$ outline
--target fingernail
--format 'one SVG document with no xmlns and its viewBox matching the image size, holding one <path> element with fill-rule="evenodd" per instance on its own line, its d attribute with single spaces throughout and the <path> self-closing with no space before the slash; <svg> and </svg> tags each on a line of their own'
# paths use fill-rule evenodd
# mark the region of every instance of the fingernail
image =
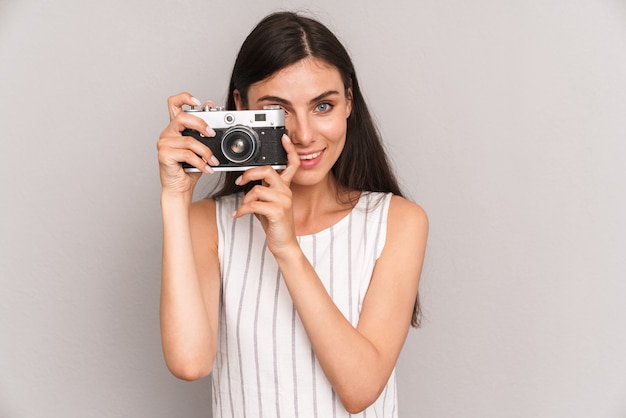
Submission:
<svg viewBox="0 0 626 418">
<path fill-rule="evenodd" d="M 220 162 L 215 156 L 211 156 L 210 161 L 212 164 L 216 166 L 220 164 Z"/>
<path fill-rule="evenodd" d="M 199 106 L 203 103 L 201 101 L 194 97 L 191 97 L 191 101 L 196 105 Z"/>
<path fill-rule="evenodd" d="M 242 176 L 240 176 L 235 180 L 235 184 L 237 185 L 240 185 L 242 180 Z"/>
<path fill-rule="evenodd" d="M 210 137 L 214 137 L 216 134 L 216 133 L 211 127 L 207 126 L 206 131 L 206 132 Z"/>
<path fill-rule="evenodd" d="M 231 218 L 232 216 L 233 218 L 237 216 L 236 215 L 237 211 L 235 211 L 231 214 Z"/>
<path fill-rule="evenodd" d="M 286 135 L 288 134 L 284 134 L 283 136 L 287 142 L 291 143 L 291 142 L 290 138 Z"/>
<path fill-rule="evenodd" d="M 208 174 L 213 174 L 214 172 L 214 171 L 211 166 L 207 165 L 205 167 L 205 172 Z"/>
</svg>

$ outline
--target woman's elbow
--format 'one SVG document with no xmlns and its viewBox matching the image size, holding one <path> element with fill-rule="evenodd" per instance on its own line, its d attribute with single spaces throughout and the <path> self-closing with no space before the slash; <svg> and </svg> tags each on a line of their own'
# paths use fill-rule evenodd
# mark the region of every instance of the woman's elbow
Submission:
<svg viewBox="0 0 626 418">
<path fill-rule="evenodd" d="M 373 401 L 357 400 L 359 399 L 355 400 L 343 401 L 342 403 L 347 412 L 351 414 L 357 414 L 362 412 L 373 403 Z"/>
<path fill-rule="evenodd" d="M 212 364 L 207 363 L 201 364 L 190 362 L 178 361 L 180 362 L 166 362 L 168 369 L 172 375 L 182 380 L 189 381 L 193 381 L 201 379 L 211 374 L 212 370 Z"/>
<path fill-rule="evenodd" d="M 344 408 L 351 414 L 357 414 L 363 411 L 374 403 L 378 398 L 382 392 L 382 388 L 374 388 L 366 389 L 360 388 L 362 389 L 354 389 L 346 391 L 342 394 L 338 394 Z"/>
</svg>

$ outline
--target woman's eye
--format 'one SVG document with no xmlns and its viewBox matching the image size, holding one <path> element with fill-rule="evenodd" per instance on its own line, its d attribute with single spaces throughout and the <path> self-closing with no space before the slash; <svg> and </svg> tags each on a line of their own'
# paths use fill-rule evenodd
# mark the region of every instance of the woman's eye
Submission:
<svg viewBox="0 0 626 418">
<path fill-rule="evenodd" d="M 316 109 L 320 112 L 326 112 L 330 110 L 332 106 L 330 103 L 321 103 L 317 105 Z"/>
</svg>

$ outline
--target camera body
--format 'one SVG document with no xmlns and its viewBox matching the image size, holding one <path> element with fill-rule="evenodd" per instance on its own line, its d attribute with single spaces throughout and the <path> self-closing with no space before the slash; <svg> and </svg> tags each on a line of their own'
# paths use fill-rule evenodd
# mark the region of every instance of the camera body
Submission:
<svg viewBox="0 0 626 418">
<path fill-rule="evenodd" d="M 217 133 L 215 137 L 207 137 L 194 130 L 186 129 L 181 134 L 185 136 L 192 136 L 210 148 L 215 157 L 220 161 L 219 166 L 211 167 L 216 171 L 241 171 L 258 166 L 271 166 L 277 169 L 287 168 L 287 155 L 281 143 L 281 138 L 286 131 L 284 111 L 278 106 L 267 106 L 260 110 L 225 111 L 222 107 L 215 108 L 208 106 L 194 106 L 183 110 L 205 120 L 210 127 Z M 183 163 L 185 170 L 189 172 L 200 170 L 186 163 Z"/>
</svg>

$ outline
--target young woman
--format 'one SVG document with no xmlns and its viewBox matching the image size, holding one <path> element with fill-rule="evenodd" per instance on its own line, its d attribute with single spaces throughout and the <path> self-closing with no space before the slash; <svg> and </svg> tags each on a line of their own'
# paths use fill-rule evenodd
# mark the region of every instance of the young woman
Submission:
<svg viewBox="0 0 626 418">
<path fill-rule="evenodd" d="M 161 326 L 164 355 L 169 370 L 180 379 L 192 380 L 213 374 L 213 417 L 298 417 L 397 416 L 395 365 L 411 324 L 417 325 L 419 310 L 417 295 L 427 236 L 427 216 L 419 206 L 403 198 L 388 163 L 383 146 L 364 102 L 350 58 L 338 39 L 320 22 L 285 11 L 268 16 L 249 34 L 240 51 L 232 73 L 227 107 L 231 109 L 261 109 L 266 105 L 277 105 L 285 109 L 287 134 L 282 139 L 289 163 L 283 171 L 264 166 L 225 175 L 223 186 L 214 197 L 192 203 L 192 192 L 201 173 L 186 173 L 180 163 L 187 162 L 208 175 L 218 163 L 207 146 L 180 133 L 187 127 L 213 137 L 214 131 L 203 120 L 181 110 L 183 105 L 200 105 L 189 92 L 168 98 L 170 122 L 158 141 L 164 230 L 161 301 Z"/>
</svg>

